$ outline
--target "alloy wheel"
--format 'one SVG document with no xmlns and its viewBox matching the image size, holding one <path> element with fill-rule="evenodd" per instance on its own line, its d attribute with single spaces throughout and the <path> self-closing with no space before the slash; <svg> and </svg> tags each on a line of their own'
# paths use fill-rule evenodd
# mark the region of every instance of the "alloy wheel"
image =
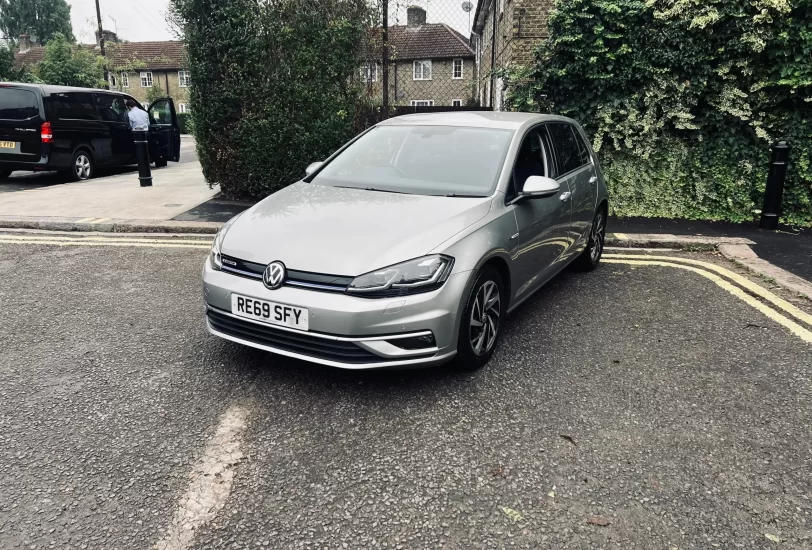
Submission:
<svg viewBox="0 0 812 550">
<path fill-rule="evenodd" d="M 494 281 L 488 280 L 479 289 L 471 310 L 470 333 L 470 340 L 473 351 L 478 356 L 488 353 L 493 347 L 496 341 L 500 323 L 501 303 L 499 289 Z"/>
<path fill-rule="evenodd" d="M 592 232 L 590 239 L 592 246 L 590 254 L 591 260 L 596 263 L 599 259 L 604 245 L 605 237 L 605 222 L 602 213 L 597 216 L 593 225 Z"/>
<path fill-rule="evenodd" d="M 89 158 L 84 154 L 79 154 L 76 158 L 74 169 L 77 177 L 82 180 L 89 178 L 91 171 L 91 163 Z"/>
</svg>

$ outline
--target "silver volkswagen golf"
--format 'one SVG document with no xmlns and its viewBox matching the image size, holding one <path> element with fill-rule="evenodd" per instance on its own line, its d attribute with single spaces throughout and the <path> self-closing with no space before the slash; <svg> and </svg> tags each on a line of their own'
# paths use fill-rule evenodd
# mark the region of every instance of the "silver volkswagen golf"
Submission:
<svg viewBox="0 0 812 550">
<path fill-rule="evenodd" d="M 555 116 L 517 113 L 456 112 L 402 116 L 384 121 L 353 139 L 325 161 L 310 165 L 303 180 L 275 193 L 226 223 L 217 234 L 202 274 L 208 331 L 219 337 L 283 355 L 337 367 L 355 369 L 437 365 L 453 359 L 463 369 L 476 369 L 488 362 L 498 342 L 504 318 L 569 263 L 582 270 L 593 270 L 601 259 L 607 218 L 607 193 L 600 167 L 581 127 L 571 119 Z"/>
</svg>

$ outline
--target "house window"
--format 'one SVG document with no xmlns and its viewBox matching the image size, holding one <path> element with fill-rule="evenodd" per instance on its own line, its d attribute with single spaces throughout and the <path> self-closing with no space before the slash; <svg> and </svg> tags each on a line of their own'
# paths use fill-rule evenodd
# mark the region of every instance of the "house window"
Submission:
<svg viewBox="0 0 812 550">
<path fill-rule="evenodd" d="M 187 113 L 187 107 L 185 103 L 179 103 L 179 112 L 182 113 Z"/>
<path fill-rule="evenodd" d="M 141 88 L 148 88 L 153 86 L 153 77 L 151 71 L 140 71 Z"/>
<path fill-rule="evenodd" d="M 434 106 L 434 100 L 411 100 L 411 106 L 416 107 L 427 107 Z"/>
<path fill-rule="evenodd" d="M 110 87 L 111 89 L 116 87 L 116 74 L 115 76 L 112 72 L 108 75 L 110 79 Z"/>
<path fill-rule="evenodd" d="M 120 75 L 121 84 L 122 88 L 128 88 L 129 86 L 128 74 L 126 72 L 122 72 Z"/>
<path fill-rule="evenodd" d="M 370 62 L 363 65 L 360 70 L 360 75 L 363 82 L 376 82 L 378 74 L 378 64 L 375 62 Z"/>
<path fill-rule="evenodd" d="M 462 100 L 460 99 L 452 99 L 451 106 L 454 107 L 462 107 Z"/>
<path fill-rule="evenodd" d="M 415 60 L 413 67 L 413 80 L 432 80 L 432 60 Z"/>
<path fill-rule="evenodd" d="M 189 87 L 191 82 L 191 77 L 189 71 L 179 71 L 178 73 L 179 87 Z"/>
<path fill-rule="evenodd" d="M 453 59 L 452 66 L 452 79 L 463 79 L 463 59 Z"/>
</svg>

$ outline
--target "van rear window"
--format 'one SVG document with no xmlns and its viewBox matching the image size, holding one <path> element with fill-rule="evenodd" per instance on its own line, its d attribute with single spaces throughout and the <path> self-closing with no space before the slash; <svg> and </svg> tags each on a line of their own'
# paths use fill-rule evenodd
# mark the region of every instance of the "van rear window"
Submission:
<svg viewBox="0 0 812 550">
<path fill-rule="evenodd" d="M 26 120 L 39 115 L 39 109 L 37 97 L 32 91 L 19 89 L 0 87 L 0 119 L 11 120 Z"/>
</svg>

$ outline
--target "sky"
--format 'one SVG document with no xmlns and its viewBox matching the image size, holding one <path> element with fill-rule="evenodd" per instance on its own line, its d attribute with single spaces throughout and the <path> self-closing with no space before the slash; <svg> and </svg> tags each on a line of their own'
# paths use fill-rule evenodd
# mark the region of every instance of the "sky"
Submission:
<svg viewBox="0 0 812 550">
<path fill-rule="evenodd" d="M 171 40 L 175 38 L 165 20 L 165 15 L 168 9 L 168 0 L 99 0 L 104 28 L 117 32 L 120 38 L 132 41 Z M 462 10 L 463 0 L 390 0 L 390 24 L 406 24 L 406 6 L 416 4 L 426 8 L 428 23 L 442 22 L 448 24 L 465 35 L 469 34 L 469 21 L 473 21 L 474 11 L 467 13 Z M 96 17 L 95 0 L 66 0 L 71 7 L 73 32 L 79 42 L 84 43 L 95 42 Z M 471 0 L 475 8 L 477 0 Z"/>
</svg>

